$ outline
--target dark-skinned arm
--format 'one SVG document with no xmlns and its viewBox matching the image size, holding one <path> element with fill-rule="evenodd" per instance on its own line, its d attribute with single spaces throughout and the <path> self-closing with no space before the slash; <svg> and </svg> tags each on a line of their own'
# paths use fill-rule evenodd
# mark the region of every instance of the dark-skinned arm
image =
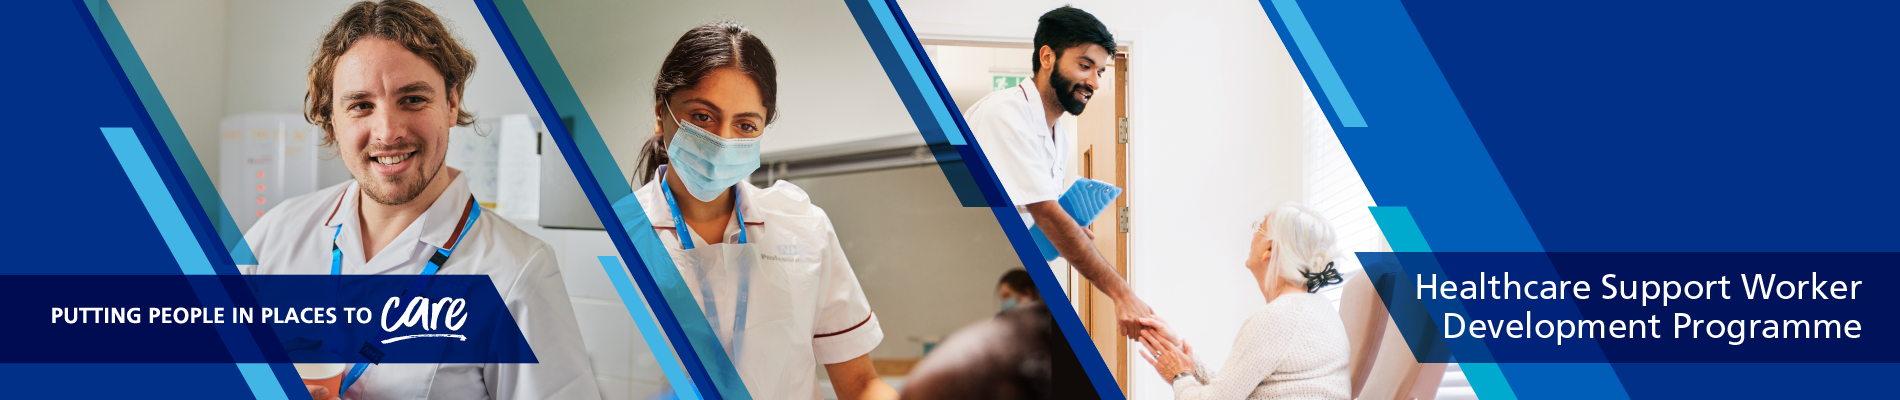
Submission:
<svg viewBox="0 0 1900 400">
<path fill-rule="evenodd" d="M 1127 282 L 1099 252 L 1095 247 L 1089 234 L 1055 201 L 1043 201 L 1025 206 L 1039 228 L 1068 263 L 1115 302 L 1119 331 L 1124 336 L 1138 334 L 1143 327 L 1139 319 L 1152 316 L 1152 311 L 1144 302 L 1135 296 Z"/>
</svg>

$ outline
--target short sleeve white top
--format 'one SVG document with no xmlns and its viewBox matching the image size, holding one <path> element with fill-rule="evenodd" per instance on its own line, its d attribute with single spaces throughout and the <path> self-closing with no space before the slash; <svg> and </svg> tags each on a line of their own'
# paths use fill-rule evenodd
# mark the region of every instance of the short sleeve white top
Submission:
<svg viewBox="0 0 1900 400">
<path fill-rule="evenodd" d="M 1035 203 L 1057 200 L 1068 187 L 1066 167 L 1072 154 L 1074 140 L 1069 125 L 1072 118 L 1059 118 L 1053 129 L 1048 125 L 1043 101 L 1033 81 L 1025 80 L 1020 86 L 990 93 L 971 106 L 966 115 L 966 120 L 979 145 L 1026 225 L 1033 225 L 1034 221 L 1024 206 Z"/>
<path fill-rule="evenodd" d="M 744 181 L 738 184 L 738 218 L 730 218 L 722 242 L 737 243 L 741 218 L 760 269 L 769 273 L 751 276 L 744 348 L 734 365 L 754 398 L 802 398 L 816 392 L 816 365 L 842 363 L 870 353 L 881 341 L 884 334 L 847 259 L 832 224 L 824 210 L 812 204 L 805 191 L 783 180 L 764 190 Z M 701 308 L 709 295 L 713 298 L 721 342 L 731 351 L 739 285 L 735 260 L 724 260 L 722 253 L 683 250 L 677 229 L 690 229 L 676 222 L 666 201 L 660 179 L 656 179 L 634 191 L 645 212 Z M 697 250 L 711 246 L 698 232 L 688 232 Z M 771 365 L 748 365 L 754 359 L 775 360 Z M 710 282 L 703 290 L 698 283 L 703 273 Z M 689 264 L 690 260 L 715 267 L 711 268 Z M 654 176 L 665 176 L 663 168 Z"/>
</svg>

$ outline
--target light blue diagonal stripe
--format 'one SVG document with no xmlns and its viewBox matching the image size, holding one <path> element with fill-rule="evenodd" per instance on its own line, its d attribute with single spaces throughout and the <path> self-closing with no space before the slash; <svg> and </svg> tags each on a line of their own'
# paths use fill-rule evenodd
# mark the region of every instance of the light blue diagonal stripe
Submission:
<svg viewBox="0 0 1900 400">
<path fill-rule="evenodd" d="M 634 321 L 650 351 L 655 357 L 668 381 L 680 399 L 698 400 L 702 398 L 695 387 L 689 379 L 669 346 L 654 317 L 649 313 L 635 310 L 646 310 L 645 305 L 640 302 L 637 289 L 631 281 L 625 268 L 616 256 L 598 256 L 611 281 Z"/>
<path fill-rule="evenodd" d="M 108 127 L 101 130 L 175 259 L 185 275 L 214 275 L 215 273 L 158 172 L 154 164 L 132 128 Z M 256 397 L 260 399 L 288 399 L 267 364 L 238 363 L 238 369 Z"/>
<path fill-rule="evenodd" d="M 906 71 L 927 105 L 944 137 L 953 145 L 963 146 L 967 144 L 962 135 L 962 131 L 954 123 L 947 113 L 947 108 L 931 80 L 925 76 L 925 71 L 908 40 L 908 36 L 903 33 L 887 4 L 881 0 L 866 1 L 876 14 L 896 53 L 904 64 Z"/>
<path fill-rule="evenodd" d="M 1386 207 L 1368 207 L 1387 240 L 1389 245 L 1394 252 L 1431 252 L 1430 248 L 1423 237 L 1422 232 L 1406 207 Z"/>
<path fill-rule="evenodd" d="M 256 259 L 231 215 L 229 208 L 215 190 L 207 171 L 197 156 L 139 56 L 108 2 L 101 0 L 88 0 L 87 4 L 103 38 L 107 43 L 136 94 L 136 99 L 146 110 L 190 188 L 208 217 L 216 221 L 215 229 L 237 265 L 257 264 Z"/>
<path fill-rule="evenodd" d="M 1458 363 L 1459 368 L 1465 375 L 1478 398 L 1488 400 L 1513 400 L 1517 399 L 1505 378 L 1498 364 L 1492 363 Z"/>
<path fill-rule="evenodd" d="M 215 274 L 170 193 L 166 188 L 148 154 L 131 128 L 101 128 L 107 140 L 148 212 L 152 217 L 168 247 L 184 274 L 189 275 L 211 275 Z"/>
<path fill-rule="evenodd" d="M 1367 127 L 1366 122 L 1351 97 L 1341 79 L 1295 0 L 1270 0 L 1273 5 L 1282 18 L 1299 51 L 1344 127 Z"/>
<path fill-rule="evenodd" d="M 277 384 L 274 379 L 270 364 L 262 363 L 237 363 L 236 365 L 246 381 L 254 396 L 259 399 L 288 400 L 287 396 Z"/>
<path fill-rule="evenodd" d="M 1392 250 L 1396 252 L 1432 252 L 1415 220 L 1407 207 L 1369 207 L 1370 211 Z M 1465 375 L 1475 393 L 1479 398 L 1489 400 L 1515 400 L 1516 397 L 1498 365 L 1494 363 L 1459 363 L 1459 367 Z"/>
</svg>

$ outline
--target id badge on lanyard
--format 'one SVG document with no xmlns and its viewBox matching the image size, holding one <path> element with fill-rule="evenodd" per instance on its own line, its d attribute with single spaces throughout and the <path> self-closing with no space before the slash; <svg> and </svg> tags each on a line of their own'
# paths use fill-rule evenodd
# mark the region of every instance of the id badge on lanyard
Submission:
<svg viewBox="0 0 1900 400">
<path fill-rule="evenodd" d="M 428 285 L 431 279 L 449 259 L 456 248 L 480 215 L 480 206 L 471 194 L 466 206 L 467 210 L 448 242 L 450 247 L 434 249 L 424 269 L 410 287 L 397 297 L 406 297 L 407 293 L 414 292 L 420 294 Z M 379 363 L 384 354 L 380 349 L 379 343 L 392 337 L 394 332 L 385 332 L 374 341 L 364 343 L 359 353 L 372 363 L 357 363 L 351 366 L 341 383 L 336 396 L 341 397 L 366 371 L 370 365 Z M 342 274 L 342 254 L 336 242 L 343 226 L 339 225 L 333 233 L 331 275 L 336 276 Z"/>
<path fill-rule="evenodd" d="M 730 353 L 736 357 L 742 348 L 750 293 L 751 267 L 741 266 L 739 273 L 733 328 L 733 345 Z M 666 169 L 657 172 L 661 176 L 660 190 L 663 194 L 675 223 L 676 232 L 683 250 L 694 250 L 695 246 L 675 199 L 666 180 Z M 705 266 L 695 266 L 702 269 L 698 272 L 698 283 L 702 297 L 702 310 L 715 333 L 721 329 L 717 306 L 713 295 L 711 282 L 704 270 Z M 736 185 L 731 190 L 735 202 L 734 215 L 738 219 L 739 233 L 736 239 L 736 244 L 743 245 L 748 244 L 746 226 L 743 216 L 743 201 Z M 740 260 L 745 263 L 751 260 Z"/>
</svg>

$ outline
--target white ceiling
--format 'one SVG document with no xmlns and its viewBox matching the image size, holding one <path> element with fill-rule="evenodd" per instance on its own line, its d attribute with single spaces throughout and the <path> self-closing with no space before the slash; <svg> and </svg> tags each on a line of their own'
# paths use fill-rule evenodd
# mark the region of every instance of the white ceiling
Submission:
<svg viewBox="0 0 1900 400">
<path fill-rule="evenodd" d="M 726 0 L 679 2 L 627 1 L 528 0 L 529 9 L 620 165 L 633 166 L 639 147 L 653 130 L 654 118 L 651 97 L 652 80 L 667 51 L 685 31 L 700 24 L 729 19 L 744 23 L 769 46 L 779 69 L 779 116 L 763 135 L 763 147 L 768 158 L 777 153 L 867 141 L 891 142 L 893 137 L 915 138 L 915 145 L 923 144 L 913 123 L 845 4 L 834 0 Z"/>
</svg>

